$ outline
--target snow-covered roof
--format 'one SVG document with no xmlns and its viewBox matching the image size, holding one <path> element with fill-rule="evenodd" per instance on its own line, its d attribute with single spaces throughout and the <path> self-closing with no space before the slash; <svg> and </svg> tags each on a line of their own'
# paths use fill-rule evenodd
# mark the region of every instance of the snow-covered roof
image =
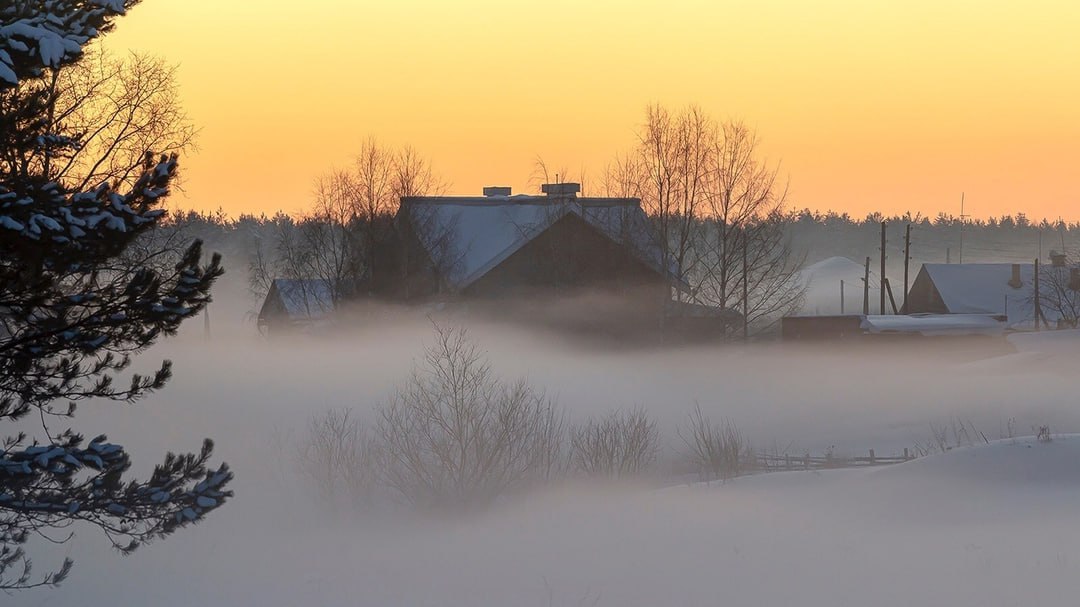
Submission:
<svg viewBox="0 0 1080 607">
<path fill-rule="evenodd" d="M 318 320 L 330 314 L 334 308 L 331 286 L 328 280 L 322 279 L 274 279 L 268 295 L 268 299 L 276 294 L 283 306 L 286 314 L 290 320 Z"/>
<path fill-rule="evenodd" d="M 974 264 L 924 264 L 923 269 L 930 278 L 949 312 L 955 314 L 996 314 L 1007 315 L 1009 326 L 1025 326 L 1034 323 L 1034 264 L 1018 264 L 1020 272 L 1020 286 L 1015 288 L 1009 284 L 1013 276 L 1013 263 L 978 263 Z M 1044 304 L 1041 311 L 1048 322 L 1056 322 L 1061 314 Z"/>
<path fill-rule="evenodd" d="M 863 288 L 864 265 L 845 257 L 837 256 L 828 258 L 807 266 L 799 273 L 798 282 L 806 290 L 799 313 L 805 315 L 828 315 L 854 311 L 861 308 Z M 879 284 L 876 271 L 871 270 L 869 283 L 872 291 L 877 289 Z M 845 302 L 844 310 L 841 307 L 840 282 L 844 280 Z"/>
<path fill-rule="evenodd" d="M 1006 325 L 1003 316 L 988 314 L 913 314 L 911 315 L 866 315 L 861 324 L 862 329 L 874 334 L 891 333 L 916 334 L 927 336 L 948 335 L 1003 335 Z"/>
<path fill-rule="evenodd" d="M 413 225 L 418 238 L 453 290 L 461 290 L 473 283 L 562 218 L 573 213 L 615 242 L 628 247 L 634 255 L 658 272 L 672 277 L 676 275 L 674 263 L 670 263 L 667 271 L 663 271 L 662 250 L 650 231 L 647 219 L 636 198 L 588 198 L 518 195 L 510 196 L 497 195 L 482 197 L 416 197 L 402 199 L 402 211 Z"/>
</svg>

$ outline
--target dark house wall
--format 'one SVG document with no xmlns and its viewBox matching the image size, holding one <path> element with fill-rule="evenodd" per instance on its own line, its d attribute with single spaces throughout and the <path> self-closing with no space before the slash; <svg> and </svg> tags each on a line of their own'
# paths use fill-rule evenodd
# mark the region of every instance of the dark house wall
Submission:
<svg viewBox="0 0 1080 607">
<path fill-rule="evenodd" d="M 646 331 L 656 330 L 670 295 L 670 288 L 665 277 L 637 258 L 633 250 L 612 240 L 572 213 L 563 217 L 455 296 L 467 302 L 469 307 L 490 317 L 526 320 L 531 324 L 569 329 L 577 333 L 599 333 L 622 336 L 636 328 Z M 421 245 L 412 227 L 403 215 L 399 217 L 398 250 L 392 269 L 383 270 L 393 276 L 380 276 L 379 283 L 388 286 L 379 294 L 389 299 L 410 302 L 422 302 L 447 292 L 441 277 L 441 270 Z"/>
<path fill-rule="evenodd" d="M 615 242 L 575 215 L 566 215 L 464 290 L 463 295 L 481 306 L 487 306 L 494 316 L 520 317 L 532 323 L 570 330 L 579 335 L 599 334 L 626 336 L 658 330 L 671 291 L 665 277 L 637 258 L 632 250 Z"/>
<path fill-rule="evenodd" d="M 530 296 L 536 294 L 573 294 L 583 289 L 598 289 L 616 293 L 641 291 L 643 287 L 654 287 L 657 298 L 662 302 L 667 290 L 666 280 L 653 269 L 638 259 L 630 249 L 613 241 L 577 216 L 570 214 L 561 218 L 546 230 L 465 289 L 464 295 L 478 297 Z"/>
<path fill-rule="evenodd" d="M 906 305 L 908 313 L 933 313 L 942 314 L 950 312 L 946 306 L 925 268 L 922 268 L 913 283 L 909 292 Z"/>
<path fill-rule="evenodd" d="M 831 316 L 795 316 L 782 318 L 781 333 L 783 341 L 814 341 L 837 340 L 851 340 L 863 338 L 862 322 L 864 318 L 862 315 L 835 315 Z"/>
<path fill-rule="evenodd" d="M 287 331 L 291 323 L 278 290 L 276 284 L 272 284 L 258 315 L 257 323 L 260 328 L 265 328 L 268 334 L 275 334 Z"/>
</svg>

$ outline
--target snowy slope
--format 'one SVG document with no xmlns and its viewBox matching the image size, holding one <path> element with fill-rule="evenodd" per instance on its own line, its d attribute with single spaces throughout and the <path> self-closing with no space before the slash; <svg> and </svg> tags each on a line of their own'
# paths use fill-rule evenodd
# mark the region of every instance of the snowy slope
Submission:
<svg viewBox="0 0 1080 607">
<path fill-rule="evenodd" d="M 223 605 L 295 606 L 576 606 L 651 607 L 655 605 L 853 607 L 1073 605 L 1080 573 L 1079 439 L 1064 435 L 1046 445 L 1018 439 L 962 449 L 889 468 L 782 473 L 669 488 L 570 486 L 506 501 L 473 517 L 442 520 L 365 508 L 335 511 L 313 497 L 295 472 L 295 438 L 304 434 L 311 413 L 350 404 L 363 416 L 404 376 L 431 328 L 392 326 L 344 338 L 272 348 L 201 338 L 167 341 L 145 357 L 174 359 L 177 375 L 170 387 L 136 405 L 86 407 L 78 421 L 87 432 L 103 431 L 132 449 L 138 474 L 147 474 L 164 450 L 186 449 L 208 434 L 237 473 L 235 500 L 199 526 L 123 558 L 96 531 L 79 527 L 77 540 L 60 546 L 33 545 L 36 571 L 47 571 L 70 555 L 76 562 L 71 577 L 61 588 L 4 596 L 4 606 Z M 755 444 L 819 452 L 833 444 L 839 453 L 891 455 L 930 436 L 928 425 L 959 417 L 993 438 L 1010 417 L 1021 432 L 1044 422 L 1061 431 L 1080 429 L 1074 375 L 967 373 L 919 350 L 908 359 L 818 352 L 806 357 L 763 348 L 593 354 L 549 345 L 539 335 L 477 328 L 498 372 L 527 376 L 579 419 L 642 403 L 659 422 L 667 456 L 682 448 L 675 431 L 697 401 L 713 419 L 732 418 Z"/>
<path fill-rule="evenodd" d="M 91 584 L 96 563 L 84 562 L 76 579 L 53 595 L 49 604 L 134 604 L 141 598 L 162 606 L 187 604 L 483 606 L 510 605 L 798 605 L 807 607 L 943 605 L 968 606 L 1071 604 L 1080 567 L 1080 527 L 1075 516 L 1080 497 L 1080 438 L 1070 435 L 1046 444 L 1017 440 L 955 451 L 884 469 L 781 473 L 659 490 L 570 488 L 521 501 L 509 501 L 481 517 L 445 523 L 430 521 L 318 521 L 284 516 L 271 534 L 237 519 L 226 540 L 177 538 L 168 551 L 156 551 L 125 563 L 132 579 L 155 579 L 152 585 Z"/>
</svg>

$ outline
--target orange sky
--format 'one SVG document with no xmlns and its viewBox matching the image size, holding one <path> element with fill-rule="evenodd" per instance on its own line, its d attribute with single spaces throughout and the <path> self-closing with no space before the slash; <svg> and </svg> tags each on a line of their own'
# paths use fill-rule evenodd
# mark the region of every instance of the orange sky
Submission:
<svg viewBox="0 0 1080 607">
<path fill-rule="evenodd" d="M 200 131 L 200 150 L 183 158 L 186 193 L 175 196 L 173 206 L 241 212 L 299 211 L 308 205 L 314 176 L 347 162 L 367 135 L 391 145 L 410 143 L 428 157 L 456 194 L 476 194 L 484 185 L 504 184 L 525 190 L 537 155 L 553 165 L 599 173 L 614 153 L 630 147 L 647 103 L 698 104 L 717 118 L 740 118 L 758 129 L 768 158 L 784 163 L 795 206 L 842 210 L 860 216 L 872 210 L 959 213 L 960 193 L 966 192 L 967 212 L 980 217 L 1022 211 L 1033 217 L 1080 219 L 1080 4 L 1073 0 L 985 1 L 765 0 L 546 0 L 396 0 L 392 2 L 245 0 L 144 0 L 105 40 L 109 49 L 149 51 L 178 64 L 184 104 Z"/>
</svg>

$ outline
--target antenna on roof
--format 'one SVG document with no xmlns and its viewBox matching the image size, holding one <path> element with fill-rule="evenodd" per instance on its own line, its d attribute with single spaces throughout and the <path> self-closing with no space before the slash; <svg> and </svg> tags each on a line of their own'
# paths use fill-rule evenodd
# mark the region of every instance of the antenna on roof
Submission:
<svg viewBox="0 0 1080 607">
<path fill-rule="evenodd" d="M 964 212 L 964 206 L 965 196 L 962 191 L 961 203 L 960 222 L 959 263 L 962 264 L 963 262 L 963 258 L 962 254 L 963 246 L 963 237 L 964 225 L 966 216 Z"/>
</svg>

